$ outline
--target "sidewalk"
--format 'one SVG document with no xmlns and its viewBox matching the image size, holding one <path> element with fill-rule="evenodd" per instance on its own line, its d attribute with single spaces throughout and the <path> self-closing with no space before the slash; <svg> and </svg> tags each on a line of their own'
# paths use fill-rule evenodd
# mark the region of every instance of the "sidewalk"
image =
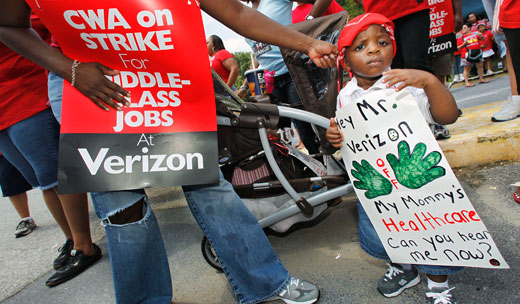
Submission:
<svg viewBox="0 0 520 304">
<path fill-rule="evenodd" d="M 474 165 L 487 164 L 499 161 L 512 160 L 520 160 L 520 118 L 505 122 L 492 122 L 491 117 L 508 101 L 500 101 L 479 106 L 472 107 L 464 109 L 463 114 L 454 124 L 447 126 L 451 135 L 450 139 L 438 141 L 448 161 L 452 167 L 462 167 Z"/>
</svg>

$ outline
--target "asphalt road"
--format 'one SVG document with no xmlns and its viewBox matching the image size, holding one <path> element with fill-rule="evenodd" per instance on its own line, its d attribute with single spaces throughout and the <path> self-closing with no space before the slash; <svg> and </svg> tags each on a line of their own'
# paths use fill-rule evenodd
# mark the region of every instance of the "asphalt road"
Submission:
<svg viewBox="0 0 520 304">
<path fill-rule="evenodd" d="M 347 196 L 343 203 L 328 209 L 310 226 L 301 227 L 284 236 L 274 235 L 269 236 L 273 246 L 288 269 L 293 275 L 315 282 L 320 286 L 322 293 L 320 303 L 426 303 L 424 281 L 418 286 L 406 291 L 397 298 L 387 299 L 378 294 L 375 287 L 384 270 L 384 263 L 368 256 L 360 249 L 357 236 L 355 199 Z M 63 241 L 59 228 L 52 220 L 37 190 L 31 190 L 30 195 L 31 211 L 40 227 L 30 235 L 16 240 L 13 235 L 17 220 L 16 213 L 5 198 L 0 199 L 0 237 L 3 244 L 0 248 L 0 301 L 5 304 L 34 303 L 114 303 L 111 274 L 106 241 L 97 219 L 91 213 L 91 222 L 93 233 L 104 254 L 102 260 L 73 280 L 52 289 L 45 287 L 44 282 L 51 274 L 51 262 L 56 255 L 57 246 Z M 518 254 L 520 231 L 520 205 L 514 202 L 511 195 L 515 187 L 510 185 L 519 181 L 520 164 L 508 163 L 484 167 L 459 169 L 456 173 L 468 195 L 511 268 L 507 270 L 496 270 L 469 268 L 450 277 L 450 283 L 457 287 L 455 293 L 461 303 L 520 303 L 520 295 L 516 289 L 520 284 L 520 258 Z M 149 193 L 160 224 L 168 253 L 173 282 L 175 303 L 236 303 L 224 277 L 207 265 L 200 252 L 200 242 L 202 234 L 190 214 L 179 188 L 153 190 Z"/>
<path fill-rule="evenodd" d="M 459 83 L 453 86 L 450 90 L 454 96 L 457 104 L 461 109 L 499 101 L 507 100 L 511 93 L 510 89 L 509 78 L 507 74 L 502 73 L 491 77 L 485 77 L 490 82 L 486 84 L 477 84 L 473 87 L 466 88 L 463 83 Z"/>
</svg>

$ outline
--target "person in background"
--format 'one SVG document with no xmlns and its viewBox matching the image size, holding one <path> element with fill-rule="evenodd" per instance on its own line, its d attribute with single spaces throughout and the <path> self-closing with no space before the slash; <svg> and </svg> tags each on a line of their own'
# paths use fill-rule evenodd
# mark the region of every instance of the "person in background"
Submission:
<svg viewBox="0 0 520 304">
<path fill-rule="evenodd" d="M 0 187 L 3 197 L 8 197 L 21 219 L 16 227 L 15 236 L 17 238 L 25 236 L 31 233 L 37 226 L 33 218 L 31 217 L 28 202 L 27 191 L 33 189 L 32 185 L 28 182 L 18 170 L 8 162 L 2 154 L 0 154 Z"/>
<path fill-rule="evenodd" d="M 475 86 L 469 82 L 469 76 L 472 63 L 467 59 L 470 54 L 471 50 L 477 50 L 481 52 L 481 48 L 480 41 L 484 41 L 484 38 L 480 32 L 474 32 L 470 30 L 471 24 L 467 23 L 462 26 L 463 41 L 462 45 L 457 45 L 458 49 L 464 49 L 463 52 L 465 54 L 462 59 L 462 65 L 464 68 L 464 72 L 463 74 L 466 88 Z M 480 82 L 478 83 L 484 84 L 489 82 L 484 79 L 484 74 L 483 70 L 484 60 L 482 56 L 480 56 L 479 61 L 475 63 L 477 70 Z"/>
<path fill-rule="evenodd" d="M 477 27 L 478 31 L 483 35 L 484 39 L 480 41 L 481 45 L 481 48 L 483 52 L 483 57 L 486 64 L 487 70 L 486 75 L 493 75 L 493 71 L 491 67 L 491 57 L 495 54 L 493 50 L 494 36 L 495 35 L 491 32 L 493 31 L 488 30 L 485 23 L 481 22 L 480 22 Z"/>
<path fill-rule="evenodd" d="M 469 27 L 472 32 L 474 32 L 478 31 L 477 25 L 478 27 L 477 18 L 477 17 L 475 13 L 469 13 L 467 17 L 466 22 L 469 23 Z"/>
<path fill-rule="evenodd" d="M 246 39 L 260 65 L 259 68 L 270 71 L 274 71 L 274 88 L 272 92 L 277 104 L 289 104 L 296 107 L 302 106 L 301 99 L 297 91 L 296 87 L 285 63 L 279 47 L 250 39 Z M 292 24 L 292 14 L 293 0 L 239 0 L 243 2 L 251 3 L 253 8 L 278 23 L 285 26 Z M 319 145 L 316 140 L 316 135 L 310 124 L 297 120 L 293 120 L 302 141 L 309 154 L 315 154 L 319 152 Z M 323 15 L 326 10 L 330 6 L 331 0 L 307 0 L 302 2 L 313 4 L 312 8 L 305 20 L 309 20 Z"/>
<path fill-rule="evenodd" d="M 297 6 L 293 9 L 292 14 L 292 22 L 293 24 L 301 22 L 306 21 L 307 15 L 308 17 L 313 6 L 312 4 L 300 2 L 297 2 Z M 322 16 L 325 16 L 344 11 L 343 7 L 336 2 L 337 1 L 333 0 L 332 1 L 329 6 L 325 12 Z"/>
<path fill-rule="evenodd" d="M 207 40 L 208 53 L 210 57 L 210 62 L 211 66 L 215 71 L 222 79 L 231 89 L 235 90 L 234 85 L 238 76 L 239 72 L 239 66 L 236 60 L 231 53 L 226 50 L 224 44 L 222 40 L 219 36 L 215 35 L 211 35 Z"/>
<path fill-rule="evenodd" d="M 457 82 L 462 81 L 464 80 L 463 75 L 463 69 L 461 65 L 462 53 L 463 50 L 457 48 L 457 51 L 454 52 L 454 58 L 452 70 L 453 76 L 453 82 Z M 462 36 L 463 36 L 461 32 L 460 31 L 456 33 L 456 37 L 457 45 L 462 45 L 463 41 Z"/>
</svg>

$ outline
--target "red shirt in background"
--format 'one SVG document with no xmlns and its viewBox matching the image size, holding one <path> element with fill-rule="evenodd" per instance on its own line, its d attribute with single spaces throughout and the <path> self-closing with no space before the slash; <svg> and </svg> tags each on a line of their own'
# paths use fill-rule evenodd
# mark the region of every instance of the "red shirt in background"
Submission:
<svg viewBox="0 0 520 304">
<path fill-rule="evenodd" d="M 292 12 L 292 24 L 297 23 L 305 21 L 306 16 L 309 14 L 313 6 L 312 4 L 303 4 L 295 7 L 295 8 Z M 325 16 L 330 15 L 336 13 L 344 11 L 343 7 L 340 5 L 334 0 L 332 0 L 332 1 L 325 13 L 322 15 Z"/>
<path fill-rule="evenodd" d="M 216 72 L 223 80 L 223 81 L 227 83 L 229 77 L 230 71 L 225 68 L 222 63 L 224 61 L 229 58 L 232 58 L 233 56 L 231 53 L 224 49 L 216 52 L 214 56 L 210 58 L 210 62 L 211 66 Z"/>
<path fill-rule="evenodd" d="M 520 0 L 504 0 L 500 8 L 499 17 L 500 26 L 506 28 L 511 29 L 520 28 Z"/>
<path fill-rule="evenodd" d="M 47 72 L 41 67 L 12 51 L 0 42 L 0 131 L 16 123 L 47 109 L 48 94 L 47 89 Z M 45 41 L 50 42 L 50 34 L 37 16 L 33 14 L 31 17 L 32 26 Z"/>
<path fill-rule="evenodd" d="M 463 40 L 467 42 L 466 47 L 468 49 L 480 49 L 480 41 L 481 33 L 477 32 L 471 32 L 471 33 L 467 35 L 463 35 Z"/>
<path fill-rule="evenodd" d="M 493 43 L 493 39 L 494 35 L 491 31 L 487 30 L 482 34 L 484 37 L 484 41 L 480 41 L 481 47 L 483 51 L 485 51 L 491 49 L 492 49 Z M 483 46 L 485 47 L 482 47 Z"/>
<path fill-rule="evenodd" d="M 456 39 L 457 46 L 458 46 L 462 45 L 464 41 L 463 40 L 463 36 L 461 32 L 458 32 L 456 35 Z M 459 55 L 464 55 L 465 49 L 466 48 L 461 48 L 454 52 L 454 55 Z M 461 56 L 463 57 L 465 56 Z"/>
<path fill-rule="evenodd" d="M 365 12 L 370 13 L 378 13 L 383 15 L 393 21 L 394 20 L 411 14 L 422 10 L 429 9 L 429 5 L 427 0 L 423 0 L 421 3 L 417 3 L 417 0 L 384 0 L 386 1 L 378 0 L 363 0 L 363 5 Z"/>
</svg>

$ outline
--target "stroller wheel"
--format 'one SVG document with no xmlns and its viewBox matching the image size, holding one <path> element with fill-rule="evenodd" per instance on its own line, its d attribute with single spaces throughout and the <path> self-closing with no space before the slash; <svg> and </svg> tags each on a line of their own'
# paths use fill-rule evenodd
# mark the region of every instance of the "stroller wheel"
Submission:
<svg viewBox="0 0 520 304">
<path fill-rule="evenodd" d="M 209 241 L 206 236 L 204 236 L 201 243 L 201 250 L 204 258 L 208 264 L 220 272 L 222 272 L 222 267 L 221 269 L 220 263 Z"/>
</svg>

